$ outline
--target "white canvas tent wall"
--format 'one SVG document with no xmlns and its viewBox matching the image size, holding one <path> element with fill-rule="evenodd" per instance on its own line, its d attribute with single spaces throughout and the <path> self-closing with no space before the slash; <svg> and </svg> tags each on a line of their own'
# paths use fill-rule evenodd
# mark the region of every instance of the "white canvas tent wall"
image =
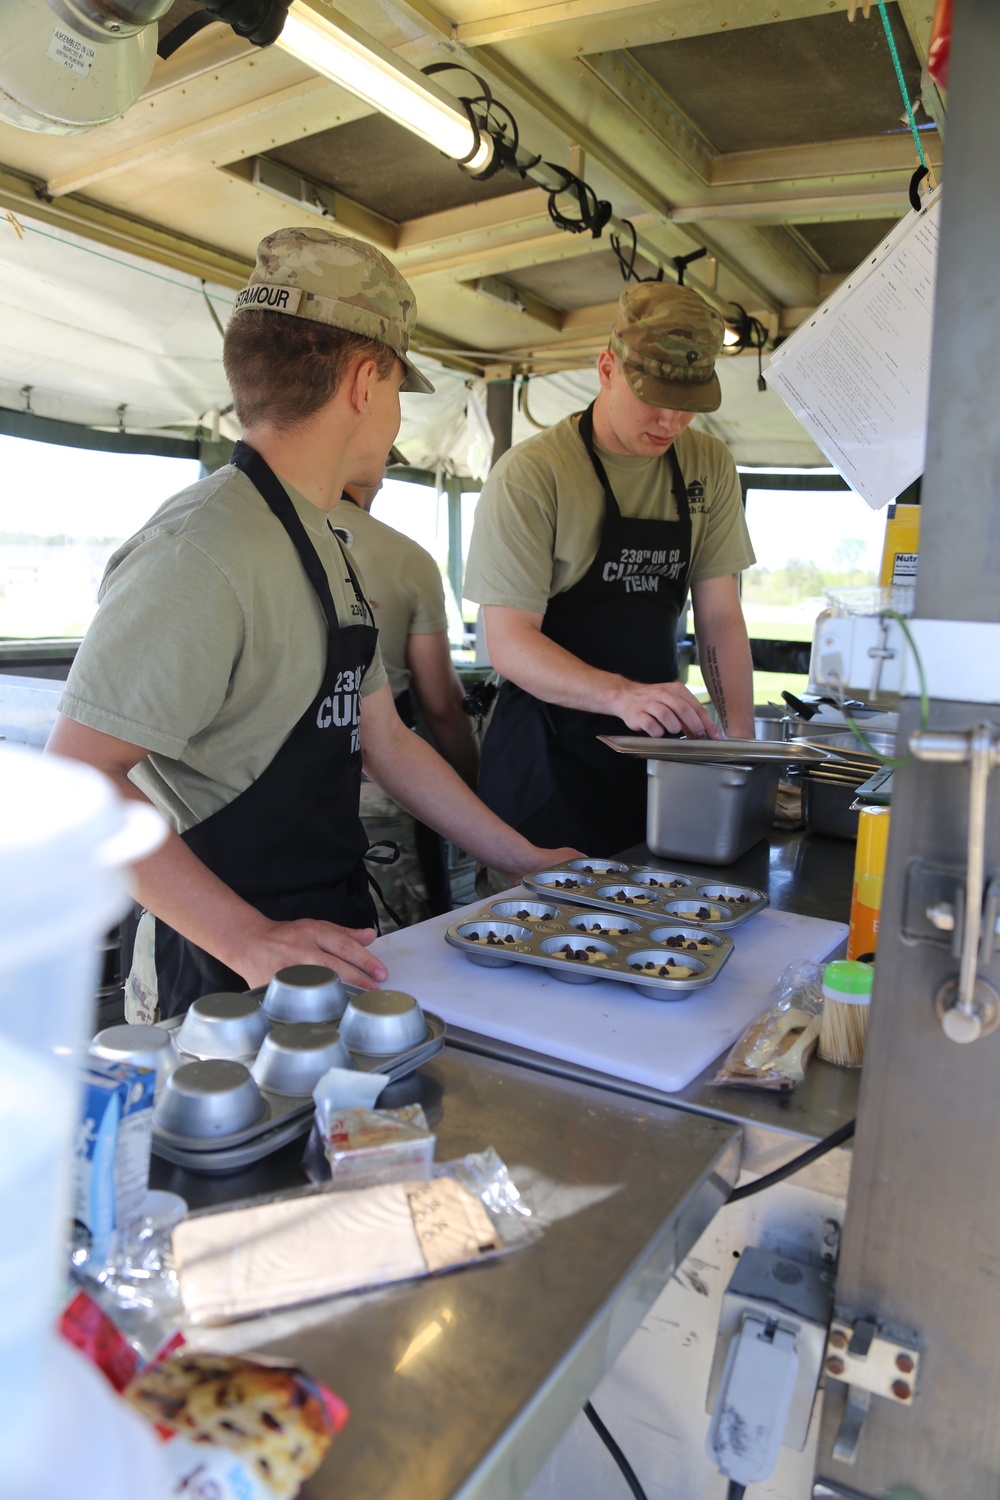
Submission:
<svg viewBox="0 0 1000 1500">
<path fill-rule="evenodd" d="M 222 340 L 206 299 L 224 326 L 235 294 L 228 289 L 26 217 L 0 217 L 0 408 L 99 429 L 180 436 L 218 428 L 222 437 L 236 438 L 239 429 L 232 415 L 219 417 L 231 400 L 221 361 Z M 738 462 L 798 465 L 822 464 L 821 455 L 775 395 L 756 390 L 756 360 L 743 356 L 719 361 L 725 399 L 721 411 L 703 423 L 729 444 Z M 424 357 L 419 362 L 437 388 L 434 397 L 404 396 L 399 448 L 413 467 L 468 474 L 466 414 L 470 377 Z M 597 391 L 596 374 L 592 368 L 531 377 L 527 405 L 535 422 L 545 426 L 586 404 Z M 536 429 L 520 409 L 515 413 L 514 440 L 521 441 Z"/>
</svg>

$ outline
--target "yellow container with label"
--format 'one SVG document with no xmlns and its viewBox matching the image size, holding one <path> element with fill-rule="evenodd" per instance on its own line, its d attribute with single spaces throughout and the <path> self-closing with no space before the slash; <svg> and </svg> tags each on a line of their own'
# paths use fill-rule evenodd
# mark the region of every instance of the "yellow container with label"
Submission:
<svg viewBox="0 0 1000 1500">
<path fill-rule="evenodd" d="M 915 588 L 917 580 L 920 528 L 920 505 L 897 504 L 891 507 L 887 520 L 880 576 L 880 586 L 885 587 Z"/>
<path fill-rule="evenodd" d="M 860 811 L 847 952 L 848 959 L 854 960 L 875 954 L 877 946 L 882 892 L 891 810 L 886 807 L 862 807 Z"/>
</svg>

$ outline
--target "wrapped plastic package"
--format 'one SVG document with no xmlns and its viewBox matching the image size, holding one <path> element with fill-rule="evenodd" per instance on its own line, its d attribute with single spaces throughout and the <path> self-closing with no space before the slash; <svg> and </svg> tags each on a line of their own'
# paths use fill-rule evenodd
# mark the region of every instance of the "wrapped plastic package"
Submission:
<svg viewBox="0 0 1000 1500">
<path fill-rule="evenodd" d="M 186 1315 L 192 1324 L 219 1323 L 443 1271 L 482 1260 L 530 1242 L 540 1234 L 498 1155 L 490 1151 L 435 1168 L 430 1179 L 407 1180 L 350 1190 L 310 1189 L 267 1200 L 191 1216 L 173 1231 L 174 1252 Z"/>
<path fill-rule="evenodd" d="M 823 1007 L 822 968 L 811 963 L 786 967 L 771 992 L 768 1007 L 756 1017 L 733 1046 L 712 1082 L 716 1086 L 756 1087 L 778 1092 L 789 1092 L 803 1082 L 808 1062 L 818 1042 Z"/>
</svg>

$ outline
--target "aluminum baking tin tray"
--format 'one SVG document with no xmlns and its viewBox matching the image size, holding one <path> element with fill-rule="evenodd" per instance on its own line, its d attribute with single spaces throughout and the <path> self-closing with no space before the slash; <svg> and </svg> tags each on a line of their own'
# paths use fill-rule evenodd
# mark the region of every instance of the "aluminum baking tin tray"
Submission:
<svg viewBox="0 0 1000 1500">
<path fill-rule="evenodd" d="M 722 933 L 707 932 L 703 927 L 677 925 L 629 911 L 586 912 L 546 900 L 527 898 L 494 902 L 477 915 L 467 917 L 447 930 L 446 941 L 474 963 L 492 968 L 521 963 L 552 970 L 554 977 L 569 983 L 587 983 L 605 979 L 629 984 L 643 994 L 658 1001 L 682 997 L 713 982 L 733 951 L 733 941 Z M 695 973 L 673 978 L 657 972 L 670 963 L 694 967 Z M 698 944 L 698 952 L 672 945 L 669 941 Z M 586 956 L 577 959 L 566 953 L 566 948 Z"/>
<path fill-rule="evenodd" d="M 181 1136 L 154 1128 L 152 1139 L 152 1152 L 163 1159 L 198 1172 L 221 1173 L 238 1169 L 262 1158 L 309 1130 L 314 1112 L 313 1096 L 282 1095 L 260 1088 L 267 1108 L 265 1114 L 251 1126 L 229 1135 L 209 1138 Z M 375 1055 L 349 1049 L 356 1071 L 384 1073 L 387 1084 L 409 1075 L 435 1055 L 444 1047 L 445 1023 L 429 1011 L 423 1011 L 429 1034 L 417 1045 L 398 1053 Z M 174 1034 L 184 1018 L 180 1015 L 157 1024 Z M 344 985 L 349 997 L 363 992 L 358 986 Z M 249 993 L 263 998 L 264 991 L 262 987 Z M 182 1061 L 196 1060 L 179 1051 Z M 248 1068 L 254 1059 L 239 1058 Z"/>
<path fill-rule="evenodd" d="M 650 738 L 642 736 L 599 736 L 602 742 L 621 753 L 646 759 L 685 761 L 700 763 L 730 763 L 742 765 L 774 764 L 799 765 L 816 764 L 837 758 L 836 753 L 819 745 L 780 741 L 749 739 L 718 740 L 673 738 Z"/>
<path fill-rule="evenodd" d="M 735 927 L 770 903 L 765 891 L 721 880 L 610 860 L 579 858 L 524 877 L 523 884 L 530 890 L 547 898 L 635 916 L 655 916 L 659 922 L 722 931 Z M 690 915 L 705 909 L 707 916 Z"/>
</svg>

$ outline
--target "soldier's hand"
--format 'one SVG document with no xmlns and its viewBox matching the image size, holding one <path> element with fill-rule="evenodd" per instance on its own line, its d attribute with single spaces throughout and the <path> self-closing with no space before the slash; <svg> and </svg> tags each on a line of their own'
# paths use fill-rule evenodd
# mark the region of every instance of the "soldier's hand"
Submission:
<svg viewBox="0 0 1000 1500">
<path fill-rule="evenodd" d="M 683 684 L 676 682 L 644 684 L 624 680 L 612 696 L 611 709 L 633 731 L 659 737 L 669 734 L 699 738 L 720 739 L 725 737 L 705 707 Z"/>
<path fill-rule="evenodd" d="M 287 922 L 267 922 L 247 948 L 244 962 L 235 966 L 251 987 L 267 983 L 279 969 L 295 965 L 315 965 L 332 969 L 343 981 L 373 990 L 388 977 L 388 971 L 383 963 L 367 950 L 377 935 L 374 928 L 351 929 L 321 920 L 301 919 Z"/>
</svg>

